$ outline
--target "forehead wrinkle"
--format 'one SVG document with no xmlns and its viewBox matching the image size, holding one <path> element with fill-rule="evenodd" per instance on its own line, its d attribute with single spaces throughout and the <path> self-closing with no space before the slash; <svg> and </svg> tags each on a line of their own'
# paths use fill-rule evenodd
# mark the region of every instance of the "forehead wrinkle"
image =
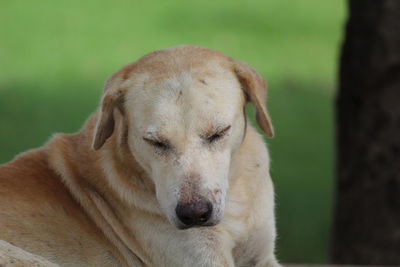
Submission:
<svg viewBox="0 0 400 267">
<path fill-rule="evenodd" d="M 186 91 L 191 87 L 192 81 L 193 80 L 189 72 L 185 71 L 181 71 L 181 72 L 173 74 L 174 75 L 164 76 L 156 80 L 155 79 L 155 83 L 152 87 L 156 90 L 159 89 L 159 97 L 164 98 L 169 98 L 179 96 L 182 91 Z"/>
</svg>

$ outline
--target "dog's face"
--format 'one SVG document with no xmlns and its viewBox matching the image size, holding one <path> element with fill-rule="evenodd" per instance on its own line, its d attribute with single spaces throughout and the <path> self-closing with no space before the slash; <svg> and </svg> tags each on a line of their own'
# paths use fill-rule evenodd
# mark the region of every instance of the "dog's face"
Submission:
<svg viewBox="0 0 400 267">
<path fill-rule="evenodd" d="M 209 226 L 217 224 L 223 217 L 225 199 L 229 184 L 231 160 L 244 138 L 246 128 L 244 108 L 247 98 L 261 102 L 251 91 L 251 86 L 261 86 L 264 93 L 264 82 L 254 70 L 247 66 L 208 49 L 190 46 L 183 46 L 153 53 L 119 71 L 109 80 L 103 100 L 102 114 L 99 120 L 95 136 L 94 147 L 99 148 L 112 133 L 114 124 L 112 111 L 120 102 L 127 125 L 127 144 L 131 152 L 139 163 L 145 170 L 154 183 L 159 204 L 169 221 L 181 229 L 197 226 Z M 257 110 L 257 119 L 261 126 L 269 135 L 273 134 L 269 118 L 262 103 L 260 111 L 255 102 Z"/>
<path fill-rule="evenodd" d="M 181 228 L 196 225 L 214 225 L 222 218 L 232 153 L 238 148 L 243 138 L 245 123 L 243 112 L 244 98 L 240 85 L 231 72 L 219 71 L 217 67 L 211 76 L 195 69 L 186 70 L 163 77 L 152 77 L 146 79 L 144 88 L 129 91 L 126 96 L 125 109 L 129 124 L 128 144 L 137 159 L 147 170 L 156 187 L 157 198 L 163 210 L 171 222 Z"/>
</svg>

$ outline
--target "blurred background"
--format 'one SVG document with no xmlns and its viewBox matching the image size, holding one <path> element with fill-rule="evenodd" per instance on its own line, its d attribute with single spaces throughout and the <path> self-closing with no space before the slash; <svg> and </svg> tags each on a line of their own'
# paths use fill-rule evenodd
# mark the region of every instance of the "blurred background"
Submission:
<svg viewBox="0 0 400 267">
<path fill-rule="evenodd" d="M 59 1 L 42 0 L 38 1 L 0 1 L 0 163 L 7 162 L 20 152 L 40 146 L 56 132 L 74 132 L 78 130 L 90 113 L 94 112 L 99 102 L 105 79 L 120 67 L 151 51 L 181 44 L 195 44 L 209 47 L 246 62 L 257 69 L 269 83 L 268 107 L 276 130 L 276 138 L 267 140 L 272 156 L 272 175 L 276 188 L 278 237 L 277 250 L 278 258 L 283 262 L 310 263 L 327 263 L 332 216 L 334 145 L 333 111 L 339 51 L 346 12 L 344 1 L 328 0 L 247 0 L 157 1 L 109 1 L 79 0 Z"/>
</svg>

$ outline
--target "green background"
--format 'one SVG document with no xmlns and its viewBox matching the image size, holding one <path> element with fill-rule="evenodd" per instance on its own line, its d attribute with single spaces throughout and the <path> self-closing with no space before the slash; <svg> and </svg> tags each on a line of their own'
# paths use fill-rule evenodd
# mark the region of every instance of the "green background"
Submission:
<svg viewBox="0 0 400 267">
<path fill-rule="evenodd" d="M 151 51 L 181 44 L 196 44 L 219 50 L 228 55 L 246 62 L 256 68 L 269 82 L 269 96 L 268 105 L 276 131 L 276 138 L 267 141 L 272 155 L 272 174 L 276 189 L 278 233 L 277 255 L 282 262 L 308 263 L 324 263 L 329 261 L 329 238 L 332 218 L 334 117 L 333 110 L 336 83 L 338 55 L 345 16 L 345 2 L 335 0 L 267 0 L 137 1 L 112 1 L 76 0 L 62 1 L 39 0 L 35 1 L 0 1 L 0 163 L 10 160 L 19 152 L 42 145 L 54 132 L 73 132 L 78 130 L 90 113 L 96 109 L 105 79 L 120 67 Z"/>
</svg>

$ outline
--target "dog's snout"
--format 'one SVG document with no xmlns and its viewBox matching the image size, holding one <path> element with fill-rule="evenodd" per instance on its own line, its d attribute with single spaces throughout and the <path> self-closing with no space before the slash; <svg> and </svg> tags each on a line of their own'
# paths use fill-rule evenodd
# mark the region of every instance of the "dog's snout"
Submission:
<svg viewBox="0 0 400 267">
<path fill-rule="evenodd" d="M 183 203 L 179 203 L 176 207 L 176 214 L 180 221 L 184 224 L 186 228 L 188 227 L 205 225 L 207 223 L 211 216 L 213 208 L 211 203 L 208 201 L 202 200 L 200 201 Z"/>
</svg>

